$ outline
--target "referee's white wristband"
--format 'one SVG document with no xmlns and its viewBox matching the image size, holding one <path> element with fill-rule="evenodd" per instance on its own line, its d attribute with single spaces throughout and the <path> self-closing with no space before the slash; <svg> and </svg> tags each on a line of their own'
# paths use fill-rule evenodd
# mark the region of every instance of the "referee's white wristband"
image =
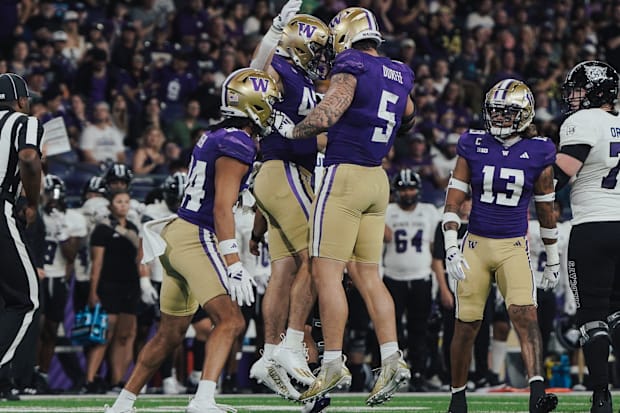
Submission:
<svg viewBox="0 0 620 413">
<path fill-rule="evenodd" d="M 229 240 L 224 240 L 220 242 L 219 243 L 219 247 L 220 251 L 223 255 L 227 255 L 235 253 L 239 254 L 239 249 L 237 240 L 235 239 L 227 239 Z"/>
</svg>

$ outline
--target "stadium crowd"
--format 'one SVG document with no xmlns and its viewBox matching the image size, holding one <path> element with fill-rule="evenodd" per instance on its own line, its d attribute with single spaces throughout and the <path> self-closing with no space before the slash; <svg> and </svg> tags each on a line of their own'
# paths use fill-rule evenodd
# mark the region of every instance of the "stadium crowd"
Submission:
<svg viewBox="0 0 620 413">
<path fill-rule="evenodd" d="M 46 171 L 43 222 L 33 244 L 44 235 L 71 244 L 58 253 L 49 241 L 40 245 L 38 266 L 44 295 L 41 328 L 29 341 L 33 348 L 40 334 L 36 368 L 21 360 L 0 371 L 0 397 L 14 399 L 14 386 L 24 393 L 48 393 L 56 379 L 49 376 L 59 326 L 68 320 L 64 305 L 69 300 L 74 311 L 99 302 L 111 312 L 108 343 L 85 348 L 87 365 L 82 367 L 73 357 L 63 355 L 62 365 L 74 391 L 93 393 L 121 390 L 130 366 L 159 314 L 153 307 L 161 279 L 157 268 L 131 265 L 140 254 L 138 234 L 143 223 L 177 207 L 192 148 L 208 128 L 221 120 L 220 93 L 224 80 L 237 69 L 249 66 L 254 50 L 282 5 L 265 0 L 245 1 L 192 0 L 123 0 L 68 2 L 48 0 L 4 1 L 0 5 L 0 73 L 14 72 L 26 78 L 32 95 L 32 114 L 44 123 L 62 117 L 71 149 L 44 158 Z M 415 127 L 398 138 L 383 165 L 394 185 L 394 201 L 403 208 L 424 205 L 424 237 L 403 241 L 386 229 L 385 281 L 396 302 L 400 345 L 412 371 L 411 391 L 449 389 L 449 344 L 454 298 L 443 278 L 443 237 L 438 225 L 450 174 L 455 167 L 458 138 L 470 128 L 484 129 L 481 116 L 485 92 L 501 79 L 512 78 L 525 82 L 534 93 L 537 131 L 557 143 L 562 111 L 561 86 L 569 69 L 582 60 L 603 60 L 620 71 L 620 1 L 536 1 L 365 0 L 353 1 L 305 1 L 301 10 L 328 22 L 343 8 L 356 5 L 374 11 L 385 40 L 379 51 L 408 65 L 415 73 L 414 100 L 417 108 Z M 502 301 L 491 295 L 474 353 L 476 362 L 469 387 L 500 385 L 506 378 L 506 341 L 510 327 Z M 345 280 L 351 314 L 345 347 L 353 380 L 351 391 L 368 391 L 373 381 L 371 369 L 379 364 L 379 349 L 358 291 Z M 163 365 L 159 379 L 151 384 L 172 395 L 198 384 L 185 352 L 192 352 L 193 366 L 200 366 L 211 328 L 207 313 L 195 316 L 193 348 L 182 348 Z M 551 345 L 551 335 L 566 344 L 553 330 L 575 312 L 567 281 L 552 293 L 540 291 L 539 316 L 546 356 L 551 360 L 575 349 Z M 118 184 L 131 191 L 132 199 L 116 196 L 111 200 L 113 219 L 134 242 L 119 246 L 104 226 L 97 225 L 106 192 Z M 237 376 L 237 356 L 243 342 L 243 334 L 233 348 L 221 385 L 221 392 L 262 391 L 260 386 Z M 398 271 L 400 263 L 391 261 L 390 249 L 407 249 L 410 242 L 421 272 L 411 279 L 392 279 L 389 271 Z M 258 297 L 264 294 L 269 275 L 266 243 L 258 260 L 248 254 L 246 267 L 256 272 Z M 247 205 L 236 212 L 238 238 L 249 249 L 253 211 Z M 417 197 L 404 203 L 398 189 L 403 169 L 416 184 Z M 97 278 L 89 287 L 90 265 L 114 266 L 115 279 Z M 261 346 L 260 298 L 243 315 L 255 319 L 256 349 Z M 570 217 L 570 206 L 565 192 L 558 194 L 558 217 Z M 64 223 L 55 211 L 59 206 L 83 215 Z M 56 253 L 72 265 L 51 270 Z M 74 292 L 59 297 L 54 288 Z M 151 282 L 141 280 L 143 271 L 150 273 Z M 327 82 L 319 82 L 318 91 L 326 91 Z M 69 324 L 59 330 L 69 337 Z M 99 370 L 104 359 L 108 368 Z"/>
</svg>

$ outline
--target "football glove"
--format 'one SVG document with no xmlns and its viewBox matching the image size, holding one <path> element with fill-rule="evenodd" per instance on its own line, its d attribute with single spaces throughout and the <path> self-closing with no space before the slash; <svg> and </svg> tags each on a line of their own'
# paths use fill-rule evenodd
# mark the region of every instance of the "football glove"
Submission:
<svg viewBox="0 0 620 413">
<path fill-rule="evenodd" d="M 150 305 L 154 305 L 158 299 L 158 295 L 157 291 L 152 284 L 149 277 L 141 277 L 140 280 L 141 295 L 141 299 L 145 304 Z"/>
<path fill-rule="evenodd" d="M 280 111 L 275 111 L 275 116 L 274 125 L 273 125 L 280 135 L 284 137 L 289 139 L 293 139 L 293 131 L 295 124 L 286 114 Z"/>
<path fill-rule="evenodd" d="M 246 305 L 250 306 L 255 300 L 253 287 L 255 287 L 256 283 L 253 277 L 249 274 L 240 261 L 238 261 L 228 266 L 227 270 L 229 279 L 229 287 L 231 299 L 236 302 L 241 306 Z"/>
<path fill-rule="evenodd" d="M 544 268 L 541 286 L 544 290 L 552 289 L 558 284 L 559 280 L 560 266 L 559 262 L 556 264 L 551 264 L 547 263 Z"/>
<path fill-rule="evenodd" d="M 464 268 L 470 269 L 469 265 L 463 256 L 459 248 L 453 245 L 454 246 L 449 246 L 446 250 L 446 257 L 445 261 L 446 265 L 446 270 L 449 276 L 458 281 L 466 279 Z"/>
<path fill-rule="evenodd" d="M 301 7 L 302 3 L 302 0 L 289 0 L 282 8 L 281 12 L 273 19 L 272 26 L 276 31 L 281 33 L 286 25 L 288 24 L 297 13 Z"/>
</svg>

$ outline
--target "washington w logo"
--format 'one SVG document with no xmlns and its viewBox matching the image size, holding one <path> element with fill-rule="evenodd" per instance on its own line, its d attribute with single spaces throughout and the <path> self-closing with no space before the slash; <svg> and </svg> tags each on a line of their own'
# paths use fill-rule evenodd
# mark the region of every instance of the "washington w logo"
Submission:
<svg viewBox="0 0 620 413">
<path fill-rule="evenodd" d="M 266 92 L 269 85 L 269 80 L 267 79 L 262 78 L 250 77 L 253 87 L 255 91 L 259 91 L 264 93 Z"/>
<path fill-rule="evenodd" d="M 302 22 L 299 22 L 298 27 L 299 34 L 300 36 L 304 36 L 309 39 L 312 37 L 317 28 L 316 26 L 307 24 Z"/>
<path fill-rule="evenodd" d="M 339 24 L 340 24 L 341 20 L 341 16 L 340 15 L 336 15 L 330 22 L 330 28 L 332 28 Z"/>
</svg>

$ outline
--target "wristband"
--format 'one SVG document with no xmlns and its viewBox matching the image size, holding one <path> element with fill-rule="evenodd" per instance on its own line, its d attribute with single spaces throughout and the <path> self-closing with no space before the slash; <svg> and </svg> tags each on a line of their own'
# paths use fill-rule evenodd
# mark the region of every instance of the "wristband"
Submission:
<svg viewBox="0 0 620 413">
<path fill-rule="evenodd" d="M 456 230 L 447 230 L 443 232 L 444 236 L 444 240 L 445 250 L 447 250 L 452 247 L 457 247 L 458 249 L 458 234 Z"/>
<path fill-rule="evenodd" d="M 541 238 L 548 239 L 552 239 L 557 240 L 558 238 L 559 231 L 558 231 L 557 227 L 551 228 L 546 228 L 541 226 L 540 229 L 540 234 Z"/>
<path fill-rule="evenodd" d="M 455 222 L 457 225 L 457 229 L 460 228 L 461 224 L 461 220 L 458 214 L 457 214 L 453 212 L 444 212 L 443 216 L 442 225 L 442 229 L 445 233 L 444 227 L 446 223 L 451 222 Z"/>
<path fill-rule="evenodd" d="M 546 244 L 544 245 L 546 254 L 547 256 L 547 265 L 556 265 L 560 263 L 560 261 L 557 241 L 556 243 L 550 244 Z"/>
<path fill-rule="evenodd" d="M 555 192 L 550 192 L 552 193 L 538 195 L 534 195 L 534 198 L 535 202 L 553 202 L 555 199 Z"/>
<path fill-rule="evenodd" d="M 234 253 L 238 254 L 239 252 L 238 244 L 236 239 L 230 239 L 219 242 L 219 246 L 220 252 L 224 255 L 234 254 Z"/>
</svg>

